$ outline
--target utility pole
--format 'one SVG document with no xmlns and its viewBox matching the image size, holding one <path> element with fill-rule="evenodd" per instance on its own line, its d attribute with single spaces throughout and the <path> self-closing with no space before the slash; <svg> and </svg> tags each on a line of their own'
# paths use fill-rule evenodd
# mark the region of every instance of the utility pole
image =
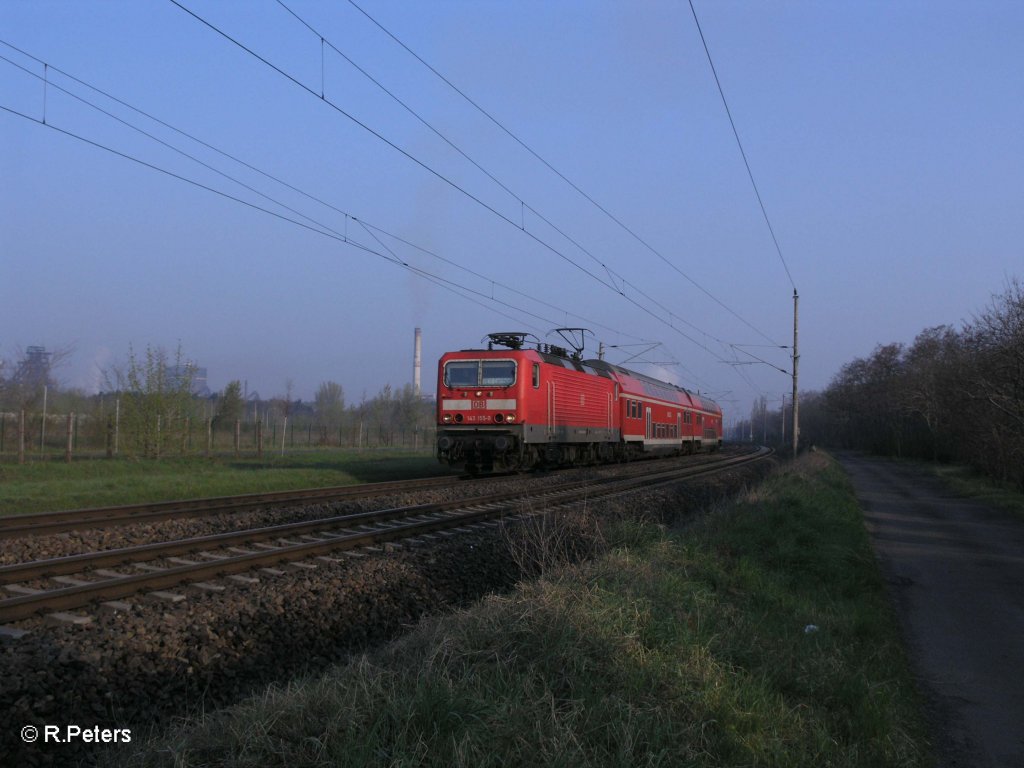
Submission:
<svg viewBox="0 0 1024 768">
<path fill-rule="evenodd" d="M 783 393 L 782 396 L 781 419 L 781 428 L 782 432 L 781 443 L 783 445 L 785 444 L 786 436 L 786 424 L 785 411 L 786 403 L 785 401 L 786 393 Z"/>
<path fill-rule="evenodd" d="M 793 356 L 792 377 L 793 381 L 792 400 L 792 447 L 794 460 L 798 454 L 799 435 L 799 427 L 798 372 L 799 357 L 798 346 L 798 293 L 794 287 L 793 297 L 794 307 L 793 348 Z"/>
</svg>

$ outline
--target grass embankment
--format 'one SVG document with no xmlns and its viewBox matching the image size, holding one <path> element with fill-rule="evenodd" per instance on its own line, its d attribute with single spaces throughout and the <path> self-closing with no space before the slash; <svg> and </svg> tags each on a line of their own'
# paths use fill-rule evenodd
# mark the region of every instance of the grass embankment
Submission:
<svg viewBox="0 0 1024 768">
<path fill-rule="evenodd" d="M 970 468 L 960 465 L 929 464 L 924 466 L 957 495 L 976 499 L 990 505 L 1004 509 L 1024 519 L 1024 495 L 1018 487 L 1008 482 L 1001 482 L 979 474 Z"/>
<path fill-rule="evenodd" d="M 149 460 L 84 460 L 71 463 L 45 462 L 0 465 L 0 515 L 227 495 L 392 480 L 450 472 L 428 454 L 393 451 L 322 450 L 256 458 L 192 458 Z"/>
<path fill-rule="evenodd" d="M 807 457 L 745 498 L 678 532 L 640 524 L 619 526 L 615 548 L 595 562 L 555 572 L 506 596 L 489 598 L 472 609 L 423 623 L 402 641 L 319 676 L 269 691 L 231 710 L 210 714 L 147 746 L 130 764 L 190 766 L 630 766 L 915 766 L 926 764 L 914 695 L 893 620 L 850 487 L 834 464 L 819 454 Z"/>
</svg>

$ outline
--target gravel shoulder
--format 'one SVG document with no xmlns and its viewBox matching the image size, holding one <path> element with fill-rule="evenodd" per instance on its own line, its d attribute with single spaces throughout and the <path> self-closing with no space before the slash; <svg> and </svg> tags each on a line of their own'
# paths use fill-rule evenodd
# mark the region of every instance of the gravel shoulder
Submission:
<svg viewBox="0 0 1024 768">
<path fill-rule="evenodd" d="M 1024 766 L 1024 642 L 1024 523 L 1005 512 L 954 495 L 937 480 L 912 467 L 881 459 L 852 454 L 836 456 L 852 480 L 879 563 L 889 584 L 928 711 L 939 766 L 990 768 Z"/>
</svg>

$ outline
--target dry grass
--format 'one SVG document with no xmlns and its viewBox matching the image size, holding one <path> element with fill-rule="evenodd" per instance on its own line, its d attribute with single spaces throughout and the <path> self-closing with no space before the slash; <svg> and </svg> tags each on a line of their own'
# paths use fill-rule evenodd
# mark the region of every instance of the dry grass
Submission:
<svg viewBox="0 0 1024 768">
<path fill-rule="evenodd" d="M 539 512 L 524 504 L 518 520 L 503 520 L 500 526 L 501 536 L 510 556 L 524 579 L 534 578 L 585 559 L 592 559 L 607 551 L 608 543 L 604 528 L 604 521 L 598 516 L 591 513 L 586 502 L 566 508 Z"/>
<path fill-rule="evenodd" d="M 426 621 L 401 641 L 320 676 L 270 691 L 233 709 L 192 722 L 150 745 L 121 764 L 173 766 L 446 766 L 481 768 L 493 766 L 864 766 L 920 766 L 926 763 L 910 682 L 887 603 L 848 483 L 828 462 L 816 457 L 769 481 L 762 500 L 718 507 L 703 523 L 676 534 L 655 526 L 628 530 L 628 546 L 613 538 L 595 539 L 612 548 L 595 562 L 558 568 L 562 547 L 524 561 L 545 574 L 507 596 L 488 598 L 470 610 Z M 521 534 L 538 541 L 559 537 L 558 526 L 540 517 Z"/>
</svg>

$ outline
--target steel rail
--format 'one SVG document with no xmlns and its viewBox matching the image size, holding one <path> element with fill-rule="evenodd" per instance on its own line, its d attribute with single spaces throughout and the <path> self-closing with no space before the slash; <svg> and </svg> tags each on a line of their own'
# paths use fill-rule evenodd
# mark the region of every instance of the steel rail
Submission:
<svg viewBox="0 0 1024 768">
<path fill-rule="evenodd" d="M 177 540 L 145 544 L 0 566 L 0 585 L 22 582 L 33 579 L 78 573 L 86 570 L 188 554 L 200 551 L 337 529 L 376 524 L 404 517 L 439 513 L 470 506 L 503 502 L 513 498 L 524 498 L 530 495 L 519 490 L 438 502 L 370 511 L 193 537 Z M 594 480 L 577 480 L 546 487 L 536 493 L 539 495 L 622 480 L 614 477 Z"/>
<path fill-rule="evenodd" d="M 542 502 L 545 509 L 589 499 L 604 498 L 632 491 L 639 486 L 647 488 L 719 472 L 767 457 L 772 451 L 760 449 L 756 452 L 726 459 L 711 465 L 681 467 L 644 475 L 565 484 L 526 495 L 520 491 L 448 502 L 385 510 L 374 522 L 383 523 L 404 517 L 421 519 L 368 531 L 350 532 L 324 540 L 288 544 L 274 549 L 232 556 L 201 563 L 165 568 L 159 571 L 120 577 L 0 600 L 0 623 L 25 619 L 45 610 L 60 610 L 77 607 L 100 600 L 111 600 L 137 593 L 242 572 L 258 567 L 323 555 L 332 551 L 343 551 L 475 524 L 523 512 L 522 505 L 525 501 Z M 48 567 L 47 575 L 53 574 L 59 563 L 77 561 L 69 572 L 82 571 L 82 555 L 18 565 Z M 345 527 L 368 524 L 374 513 L 362 513 L 332 520 L 347 520 Z M 294 526 L 275 526 L 260 530 L 263 538 L 283 537 L 280 529 Z M 3 570 L 11 572 L 18 566 L 7 566 Z M 424 515 L 435 515 L 424 521 Z"/>
<path fill-rule="evenodd" d="M 452 475 L 431 478 L 283 491 L 255 493 L 233 496 L 202 498 L 26 514 L 0 518 L 0 539 L 57 533 L 101 526 L 108 527 L 225 512 L 238 512 L 264 507 L 316 501 L 326 502 L 383 495 L 393 493 L 413 492 L 456 484 L 459 479 Z"/>
<path fill-rule="evenodd" d="M 457 485 L 470 477 L 449 475 L 445 476 L 328 487 L 254 493 L 231 496 L 201 498 L 33 513 L 0 517 L 0 540 L 51 534 L 97 527 L 107 528 L 138 523 L 229 512 L 238 512 L 267 507 L 314 502 L 329 502 L 386 495 L 392 493 L 408 493 Z M 507 474 L 473 477 L 473 483 L 507 478 Z"/>
</svg>

